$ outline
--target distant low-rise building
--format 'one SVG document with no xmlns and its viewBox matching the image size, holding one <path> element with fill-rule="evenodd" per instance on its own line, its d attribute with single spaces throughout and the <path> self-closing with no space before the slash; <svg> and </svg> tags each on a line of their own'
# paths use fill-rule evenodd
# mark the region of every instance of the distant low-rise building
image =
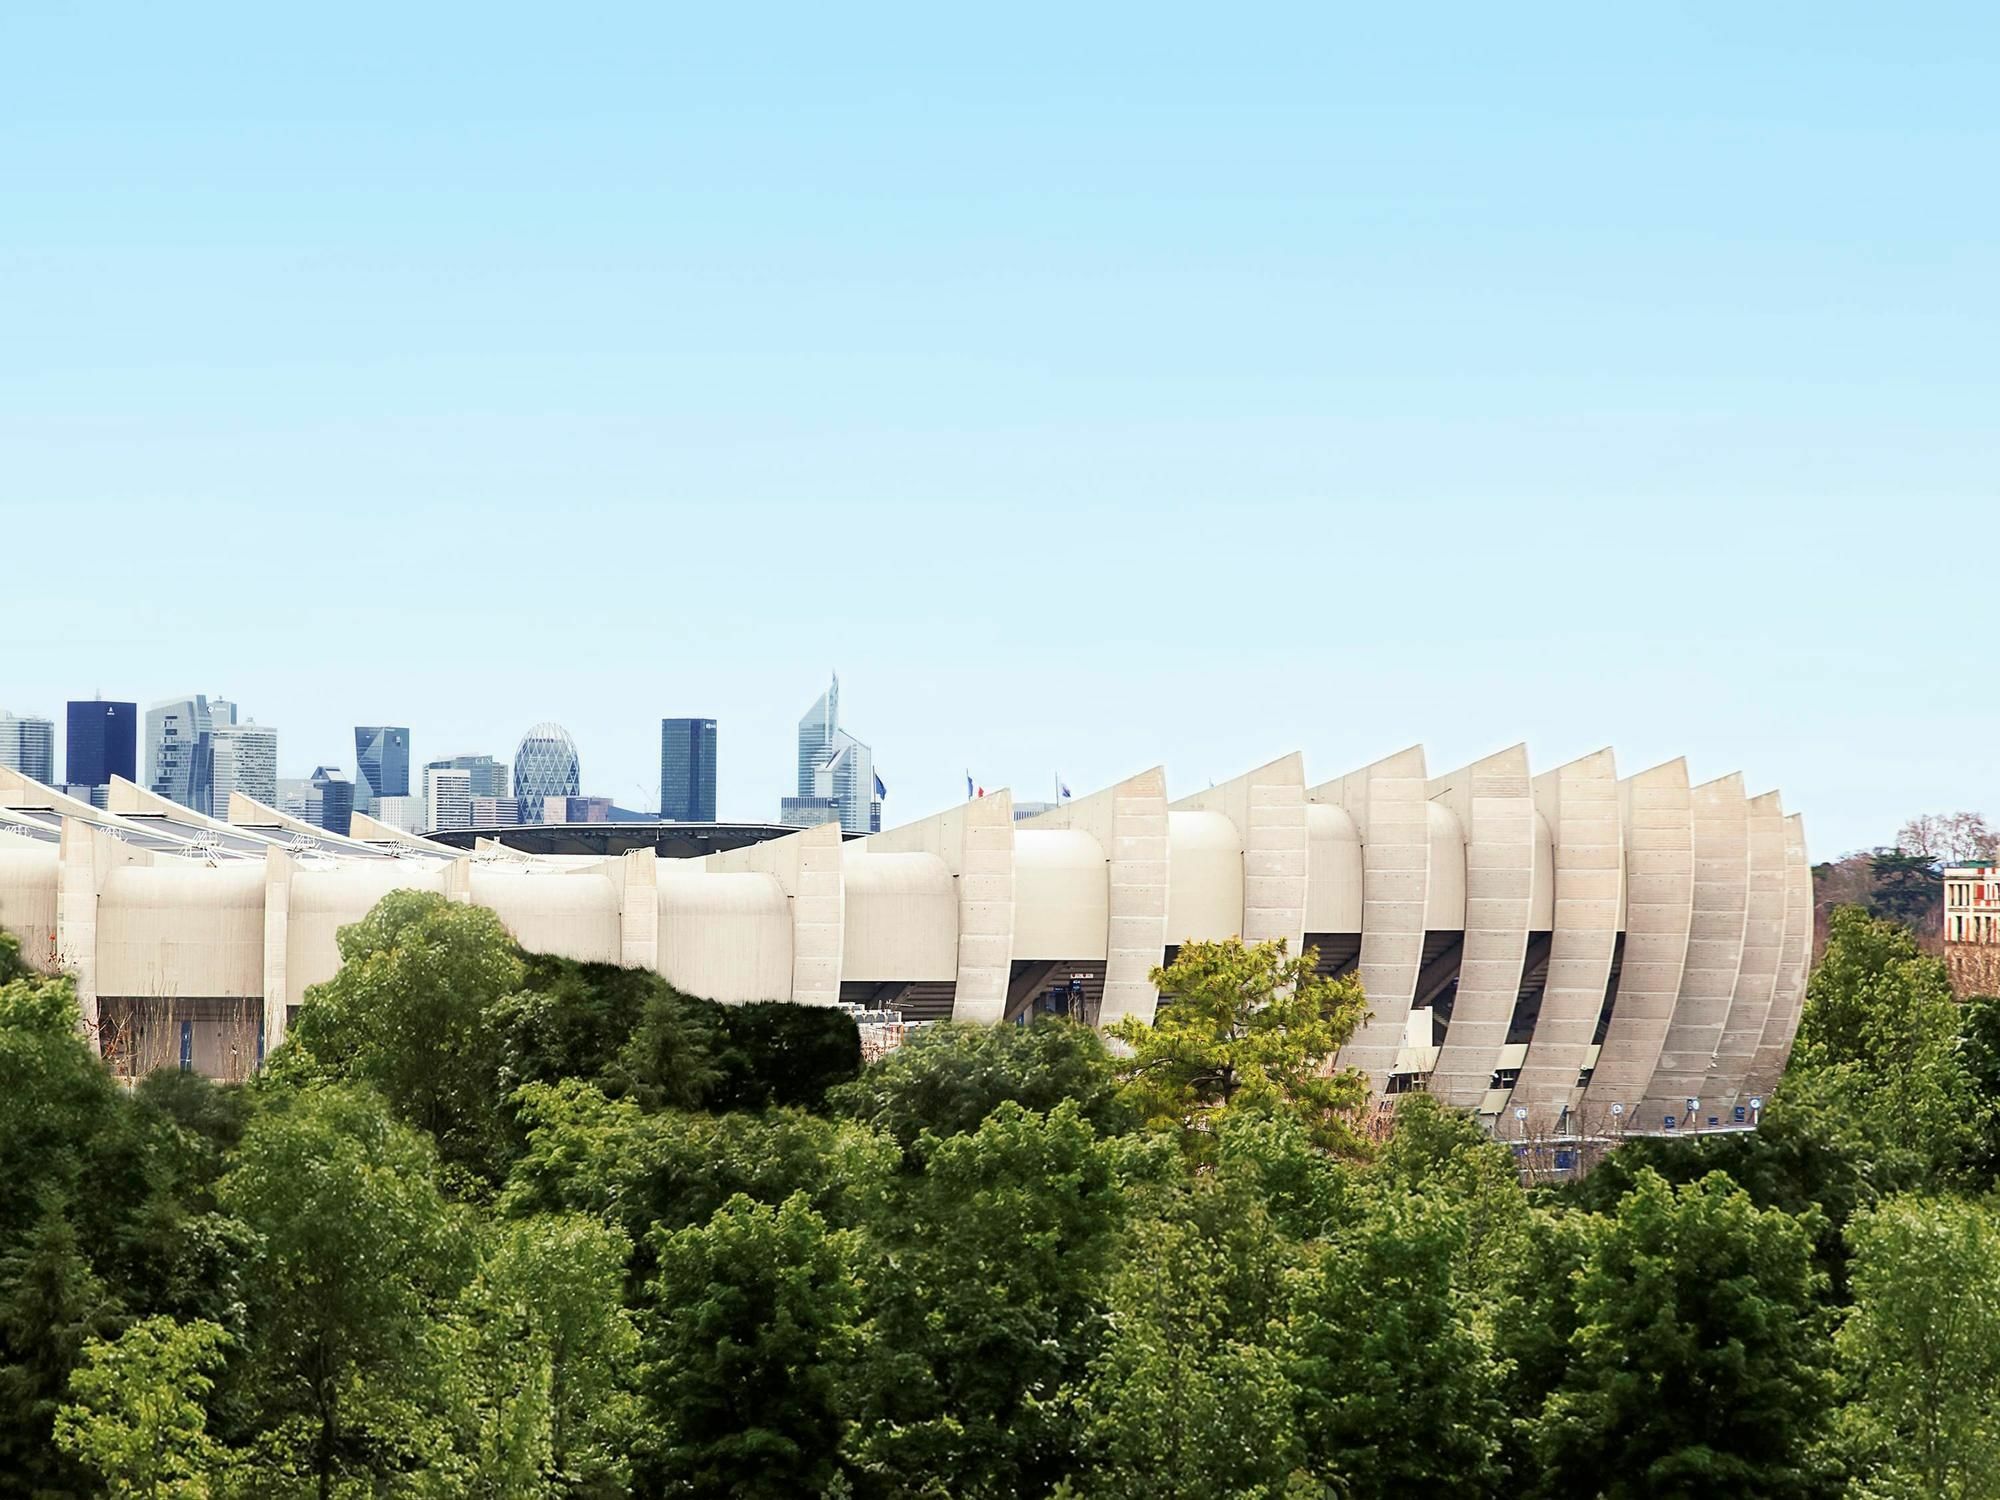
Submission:
<svg viewBox="0 0 2000 1500">
<path fill-rule="evenodd" d="M 606 797 L 568 795 L 564 796 L 546 796 L 541 799 L 540 817 L 530 820 L 546 824 L 601 823 L 611 822 L 613 799 Z"/>
<path fill-rule="evenodd" d="M 1947 865 L 1944 870 L 1944 934 L 1947 965 L 1955 990 L 1961 995 L 2000 993 L 2000 863 L 1969 862 Z"/>
<path fill-rule="evenodd" d="M 403 833 L 420 834 L 426 832 L 424 802 L 421 797 L 406 794 L 377 797 L 375 809 L 370 815 L 380 822 Z"/>
<path fill-rule="evenodd" d="M 470 827 L 475 829 L 513 827 L 520 825 L 522 821 L 520 800 L 510 797 L 472 796 L 470 803 Z"/>
</svg>

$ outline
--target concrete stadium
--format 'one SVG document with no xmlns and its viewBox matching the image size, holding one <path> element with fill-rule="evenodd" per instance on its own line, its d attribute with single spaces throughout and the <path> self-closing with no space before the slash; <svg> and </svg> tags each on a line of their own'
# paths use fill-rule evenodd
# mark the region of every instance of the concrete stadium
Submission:
<svg viewBox="0 0 2000 1500">
<path fill-rule="evenodd" d="M 1787 1060 L 1803 1002 L 1811 929 L 1811 884 L 1801 819 L 1733 774 L 1694 786 L 1679 759 L 1620 779 L 1608 749 L 1534 775 L 1521 746 L 1432 777 L 1419 747 L 1315 784 L 1297 753 L 1173 802 L 1158 767 L 1017 823 L 1004 790 L 881 834 L 846 839 L 832 823 L 680 860 L 651 845 L 612 857 L 526 854 L 487 840 L 463 851 L 356 816 L 351 837 L 335 837 L 236 794 L 218 821 L 118 781 L 104 810 L 0 769 L 0 921 L 36 967 L 74 974 L 84 1029 L 125 1070 L 174 1065 L 239 1078 L 280 1042 L 307 989 L 337 970 L 336 933 L 395 887 L 422 888 L 491 908 L 526 949 L 653 969 L 686 992 L 725 1002 L 847 1003 L 989 1024 L 1056 1007 L 1098 1024 L 1153 1016 L 1161 1000 L 1149 974 L 1185 941 L 1236 936 L 1314 947 L 1322 973 L 1358 972 L 1372 1011 L 1340 1058 L 1366 1074 L 1382 1108 L 1415 1088 L 1479 1113 L 1504 1137 L 1682 1132 L 1750 1126 Z"/>
</svg>

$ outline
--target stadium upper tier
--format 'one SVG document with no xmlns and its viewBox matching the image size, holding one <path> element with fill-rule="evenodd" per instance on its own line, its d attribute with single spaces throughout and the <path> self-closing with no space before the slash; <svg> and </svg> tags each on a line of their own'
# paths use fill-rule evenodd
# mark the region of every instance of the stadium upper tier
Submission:
<svg viewBox="0 0 2000 1500">
<path fill-rule="evenodd" d="M 1153 1015 L 1161 1000 L 1150 975 L 1183 941 L 1240 937 L 1314 948 L 1323 973 L 1358 972 L 1372 1011 L 1342 1054 L 1384 1097 L 1419 1087 L 1524 1133 L 1660 1132 L 1749 1123 L 1781 1072 L 1800 1018 L 1811 932 L 1811 885 L 1801 820 L 1733 775 L 1693 786 L 1679 759 L 1621 779 L 1608 749 L 1533 776 L 1522 746 L 1433 777 L 1416 747 L 1329 781 L 1311 784 L 1297 753 L 1175 802 L 1157 768 L 1017 823 L 1005 790 L 882 834 L 846 840 L 832 823 L 696 858 L 660 859 L 651 846 L 615 856 L 531 856 L 487 841 L 468 853 L 355 816 L 352 837 L 336 838 L 237 795 L 218 822 L 118 781 L 103 811 L 0 769 L 0 927 L 18 937 L 31 964 L 74 974 L 85 1027 L 110 1057 L 186 1067 L 237 1077 L 280 1040 L 306 989 L 337 970 L 336 934 L 394 888 L 420 888 L 491 908 L 526 949 L 653 969 L 684 991 L 722 1001 L 850 1002 L 991 1024 L 1054 1006 L 1099 1022 Z"/>
</svg>

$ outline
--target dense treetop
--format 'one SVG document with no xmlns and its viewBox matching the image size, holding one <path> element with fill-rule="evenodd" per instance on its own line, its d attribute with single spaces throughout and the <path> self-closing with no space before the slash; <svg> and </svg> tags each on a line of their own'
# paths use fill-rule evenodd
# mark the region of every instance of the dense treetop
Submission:
<svg viewBox="0 0 2000 1500">
<path fill-rule="evenodd" d="M 654 975 L 521 953 L 482 909 L 399 892 L 341 936 L 344 961 L 252 1084 L 225 1088 L 176 1072 L 121 1087 L 80 1037 L 68 981 L 29 975 L 0 938 L 0 1496 L 474 1496 L 1017 1497 L 1765 1496 L 1992 1497 L 2000 1492 L 2000 1000 L 1956 1001 L 1907 931 L 1854 910 L 1836 914 L 1791 1068 L 1756 1134 L 1626 1144 L 1581 1183 L 1525 1190 L 1511 1152 L 1423 1094 L 1404 1098 L 1388 1139 L 1369 1146 L 1353 1128 L 1360 1082 L 1331 1066 L 1366 998 L 1276 945 L 1190 944 L 1157 976 L 1168 999 L 1155 1026 L 933 1026 L 867 1069 L 843 1014 L 779 1004 L 723 1007 L 679 994 Z"/>
</svg>

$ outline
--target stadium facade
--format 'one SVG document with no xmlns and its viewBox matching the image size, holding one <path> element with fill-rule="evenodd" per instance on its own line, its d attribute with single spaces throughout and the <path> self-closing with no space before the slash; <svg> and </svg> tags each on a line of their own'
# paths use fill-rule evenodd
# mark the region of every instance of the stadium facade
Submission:
<svg viewBox="0 0 2000 1500">
<path fill-rule="evenodd" d="M 1415 747 L 1328 781 L 1312 781 L 1296 753 L 1178 801 L 1158 767 L 1018 822 L 1004 791 L 902 827 L 855 839 L 830 823 L 687 859 L 659 858 L 651 845 L 610 857 L 529 855 L 484 839 L 469 853 L 355 815 L 350 837 L 335 837 L 239 795 L 218 821 L 120 779 L 102 811 L 14 773 L 0 771 L 0 925 L 20 938 L 32 964 L 75 974 L 85 1030 L 125 1066 L 173 1065 L 238 1077 L 280 1041 L 307 988 L 336 972 L 335 934 L 395 887 L 419 888 L 491 908 L 527 949 L 654 969 L 684 991 L 726 1002 L 852 1003 L 991 1024 L 1057 1004 L 1100 1024 L 1152 1016 L 1162 1002 L 1150 975 L 1184 941 L 1238 936 L 1315 949 L 1323 973 L 1358 973 L 1372 1012 L 1342 1054 L 1384 1101 L 1419 1087 L 1483 1115 L 1504 1135 L 1663 1133 L 1751 1125 L 1788 1058 L 1803 998 L 1813 917 L 1802 820 L 1733 775 L 1695 785 L 1679 759 L 1620 779 L 1607 749 L 1535 775 L 1519 746 L 1435 777 Z"/>
</svg>

